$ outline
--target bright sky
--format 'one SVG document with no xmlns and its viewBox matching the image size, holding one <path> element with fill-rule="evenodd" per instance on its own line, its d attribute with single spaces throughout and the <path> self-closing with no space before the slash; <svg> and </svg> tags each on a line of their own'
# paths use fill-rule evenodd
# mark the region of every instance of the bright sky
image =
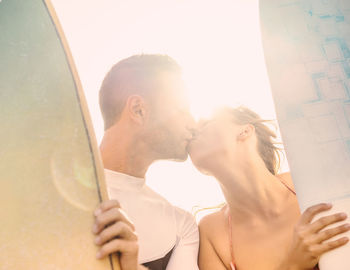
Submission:
<svg viewBox="0 0 350 270">
<path fill-rule="evenodd" d="M 265 68 L 260 35 L 258 9 L 258 0 L 218 0 L 214 1 L 196 0 L 106 0 L 94 1 L 90 0 L 51 0 L 55 8 L 72 52 L 86 96 L 98 140 L 102 140 L 103 126 L 98 104 L 98 91 L 103 78 L 110 67 L 118 61 L 133 54 L 148 53 L 158 53 L 167 54 L 176 59 L 183 68 L 188 88 L 193 114 L 197 117 L 208 115 L 214 107 L 221 105 L 233 105 L 242 104 L 251 108 L 267 119 L 276 119 Z M 194 169 L 190 161 L 184 163 L 160 162 L 153 164 L 147 175 L 148 184 L 174 204 L 190 211 L 194 205 L 212 206 L 225 201 L 218 186 L 214 179 L 202 175 Z"/>
</svg>

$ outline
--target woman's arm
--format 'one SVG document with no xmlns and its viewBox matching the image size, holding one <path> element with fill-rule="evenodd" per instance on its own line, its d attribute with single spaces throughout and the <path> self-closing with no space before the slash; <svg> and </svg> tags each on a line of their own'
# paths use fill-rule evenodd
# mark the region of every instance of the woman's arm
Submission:
<svg viewBox="0 0 350 270">
<path fill-rule="evenodd" d="M 204 217 L 199 224 L 200 239 L 199 256 L 198 261 L 199 269 L 202 270 L 226 270 L 226 268 L 224 264 L 218 255 L 213 246 L 209 238 L 208 232 L 210 229 Z"/>
</svg>

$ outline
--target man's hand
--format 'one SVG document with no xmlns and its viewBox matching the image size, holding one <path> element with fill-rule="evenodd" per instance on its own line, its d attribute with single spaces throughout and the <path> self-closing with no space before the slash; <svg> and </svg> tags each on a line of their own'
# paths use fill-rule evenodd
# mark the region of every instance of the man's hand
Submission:
<svg viewBox="0 0 350 270">
<path fill-rule="evenodd" d="M 100 248 L 96 256 L 99 260 L 113 253 L 120 253 L 120 265 L 122 270 L 130 270 L 145 269 L 138 265 L 138 240 L 134 226 L 120 207 L 119 201 L 114 200 L 111 200 L 102 202 L 94 212 L 95 217 L 95 221 L 92 232 L 96 235 L 95 242 Z"/>
<path fill-rule="evenodd" d="M 329 204 L 319 204 L 308 208 L 305 212 L 304 212 L 295 228 L 292 245 L 286 261 L 280 269 L 297 270 L 302 270 L 313 269 L 317 264 L 321 255 L 326 252 L 346 244 L 349 240 L 346 236 L 339 239 L 325 242 L 323 242 L 331 238 L 347 231 L 350 229 L 350 224 L 344 224 L 330 229 L 326 229 L 327 226 L 345 220 L 347 217 L 345 213 L 339 213 L 319 218 L 319 219 L 311 223 L 311 222 L 316 215 L 322 212 L 329 210 L 332 206 Z"/>
</svg>

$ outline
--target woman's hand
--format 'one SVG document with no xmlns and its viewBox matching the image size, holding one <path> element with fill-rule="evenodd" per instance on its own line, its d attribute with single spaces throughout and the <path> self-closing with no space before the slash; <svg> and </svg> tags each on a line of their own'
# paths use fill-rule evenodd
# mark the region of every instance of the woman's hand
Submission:
<svg viewBox="0 0 350 270">
<path fill-rule="evenodd" d="M 321 255 L 326 252 L 344 245 L 350 240 L 346 236 L 339 239 L 325 242 L 331 238 L 347 231 L 350 229 L 350 224 L 345 224 L 332 228 L 326 228 L 327 226 L 345 220 L 347 217 L 345 213 L 339 213 L 323 217 L 322 217 L 311 223 L 311 222 L 316 215 L 322 212 L 329 210 L 332 206 L 329 204 L 319 204 L 308 208 L 305 212 L 304 212 L 295 228 L 292 245 L 286 260 L 278 270 L 303 270 L 314 269 L 318 262 Z"/>
<path fill-rule="evenodd" d="M 95 242 L 100 248 L 96 256 L 100 259 L 112 254 L 119 252 L 120 254 L 120 265 L 122 270 L 135 270 L 146 269 L 138 264 L 138 240 L 134 226 L 120 207 L 119 202 L 115 200 L 110 200 L 101 203 L 95 211 L 95 222 L 93 228 L 93 233 L 96 235 Z"/>
</svg>

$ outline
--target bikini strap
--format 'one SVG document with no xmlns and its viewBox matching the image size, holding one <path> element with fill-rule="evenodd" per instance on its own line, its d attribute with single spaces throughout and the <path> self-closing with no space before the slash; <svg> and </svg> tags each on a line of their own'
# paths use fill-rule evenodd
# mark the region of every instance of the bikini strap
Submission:
<svg viewBox="0 0 350 270">
<path fill-rule="evenodd" d="M 232 224 L 231 215 L 229 211 L 228 212 L 228 217 L 229 233 L 230 250 L 231 256 L 231 260 L 230 267 L 231 265 L 231 270 L 235 270 L 234 256 L 233 251 L 232 234 Z M 228 208 L 227 208 L 228 210 L 230 209 Z"/>
<path fill-rule="evenodd" d="M 282 178 L 277 176 L 277 177 L 284 186 L 295 195 L 296 195 L 296 192 L 283 181 Z"/>
</svg>

